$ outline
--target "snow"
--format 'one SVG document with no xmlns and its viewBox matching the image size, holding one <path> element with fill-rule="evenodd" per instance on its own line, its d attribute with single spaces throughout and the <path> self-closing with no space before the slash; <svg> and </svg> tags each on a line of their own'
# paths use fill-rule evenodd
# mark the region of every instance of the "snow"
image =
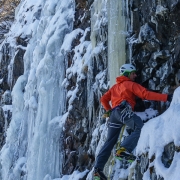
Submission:
<svg viewBox="0 0 180 180">
<path fill-rule="evenodd" d="M 78 28 L 79 29 L 76 29 L 70 33 L 65 36 L 63 45 L 61 47 L 61 51 L 65 51 L 66 51 L 66 52 L 71 50 L 71 45 L 73 41 L 79 34 L 82 35 L 84 34 L 84 31 L 82 29 Z M 66 54 L 64 52 L 62 53 Z"/>
<path fill-rule="evenodd" d="M 18 78 L 12 92 L 12 106 L 4 105 L 2 110 L 12 112 L 12 120 L 7 131 L 7 135 L 6 142 L 0 153 L 1 169 L 2 180 L 77 180 L 85 176 L 89 172 L 87 179 L 92 179 L 92 171 L 86 170 L 83 172 L 75 171 L 70 175 L 62 175 L 61 171 L 63 159 L 62 144 L 59 140 L 64 130 L 64 124 L 69 112 L 72 108 L 73 101 L 76 99 L 79 88 L 78 84 L 81 80 L 86 78 L 87 73 L 91 76 L 92 65 L 91 57 L 96 58 L 99 53 L 105 49 L 102 43 L 92 46 L 92 42 L 86 41 L 86 36 L 90 30 L 90 27 L 83 30 L 78 28 L 73 31 L 73 22 L 75 9 L 73 0 L 66 0 L 62 1 L 56 0 L 23 0 L 16 10 L 16 16 L 10 32 L 6 36 L 6 42 L 10 43 L 12 47 L 16 48 L 27 49 L 24 58 L 24 74 Z M 180 133 L 179 135 L 180 123 L 179 119 L 180 115 L 180 88 L 177 88 L 169 108 L 162 114 L 158 116 L 158 112 L 150 108 L 143 112 L 135 112 L 143 121 L 147 121 L 144 126 L 135 152 L 138 155 L 148 152 L 149 158 L 155 155 L 156 157 L 154 161 L 151 165 L 155 167 L 157 174 L 167 180 L 176 180 L 180 179 L 179 169 L 180 165 L 180 154 L 175 152 L 174 159 L 171 165 L 167 170 L 161 162 L 161 157 L 164 150 L 164 146 L 173 141 L 176 146 L 180 146 Z M 92 135 L 91 148 L 91 153 L 98 154 L 106 139 L 107 133 L 107 124 L 102 124 L 98 123 Z M 92 85 L 93 89 L 107 89 L 109 85 L 104 83 L 106 78 L 107 70 L 101 70 L 95 77 L 96 82 Z M 120 166 L 117 161 L 114 180 L 126 178 L 133 167 L 133 163 L 127 170 L 117 168 Z M 155 38 L 155 34 L 146 23 L 141 29 L 139 41 L 142 42 L 145 33 L 150 32 L 149 40 Z M 16 46 L 16 37 L 29 37 L 28 47 Z M 69 81 L 72 75 L 77 75 L 77 82 L 74 88 L 65 93 L 64 87 L 69 86 Z M 99 27 L 100 23 L 108 23 L 106 18 L 100 19 L 101 13 L 107 14 L 104 8 L 103 11 L 96 15 L 98 20 L 94 24 L 96 31 Z M 71 51 L 75 51 L 72 61 L 72 65 L 68 68 L 65 56 Z M 93 96 L 88 90 L 89 119 L 92 119 L 92 109 L 91 105 Z M 72 45 L 77 36 L 81 36 L 79 44 L 72 49 Z M 150 172 L 146 171 L 142 180 L 150 180 Z M 156 11 L 157 15 L 163 13 L 165 9 L 159 6 Z M 13 58 L 9 70 L 9 82 L 11 79 L 13 62 Z M 68 98 L 68 109 L 65 113 L 65 105 L 66 98 Z M 90 89 L 91 80 L 88 80 L 88 88 Z M 83 121 L 84 125 L 89 122 L 85 118 Z M 99 99 L 102 94 L 98 91 Z M 99 120 L 102 112 L 100 109 Z M 26 174 L 22 179 L 21 174 Z M 92 41 L 96 38 L 92 36 Z"/>
<path fill-rule="evenodd" d="M 56 179 L 53 180 L 79 180 L 79 179 L 84 177 L 88 172 L 90 170 L 86 170 L 83 172 L 75 171 L 70 175 L 64 175 L 62 178 Z"/>
<path fill-rule="evenodd" d="M 104 143 L 106 139 L 107 133 L 107 125 L 103 124 L 98 128 L 97 128 L 93 131 L 91 144 L 90 144 L 92 152 L 93 150 L 96 156 L 97 156 Z M 98 143 L 97 145 L 97 142 L 99 138 L 100 135 L 100 139 Z M 91 155 L 91 152 L 90 153 Z"/>
<path fill-rule="evenodd" d="M 160 15 L 163 16 L 166 12 L 167 14 L 168 9 L 160 5 L 157 5 L 156 10 L 156 15 Z"/>
<path fill-rule="evenodd" d="M 15 49 L 17 48 L 16 43 L 16 38 L 19 37 L 23 38 L 28 36 L 29 40 L 24 57 L 24 74 L 19 77 L 12 91 L 12 119 L 9 127 L 7 130 L 6 142 L 0 153 L 0 160 L 3 165 L 1 169 L 1 176 L 3 180 L 10 180 L 14 179 L 18 180 L 22 179 L 22 174 L 24 174 L 23 178 L 27 180 L 38 179 L 50 179 L 59 178 L 63 175 L 61 173 L 63 156 L 62 145 L 59 140 L 63 132 L 63 126 L 68 115 L 68 112 L 64 112 L 65 106 L 66 93 L 62 85 L 64 78 L 65 71 L 64 58 L 60 51 L 65 35 L 72 31 L 74 14 L 74 1 L 69 0 L 65 1 L 37 0 L 26 0 L 21 2 L 16 12 L 15 23 L 12 25 L 11 30 L 6 36 L 6 40 Z M 12 69 L 12 68 L 9 68 L 9 78 L 11 81 Z M 8 108 L 11 110 L 11 107 L 4 106 L 4 110 Z M 13 58 L 10 65 L 13 66 Z"/>
<path fill-rule="evenodd" d="M 180 146 L 180 133 L 179 135 L 180 124 L 179 120 L 180 114 L 179 107 L 180 109 L 180 87 L 175 90 L 172 101 L 168 109 L 162 114 L 161 115 L 154 118 L 147 122 L 142 129 L 141 135 L 138 144 L 136 148 L 136 154 L 139 155 L 148 152 L 149 160 L 154 155 L 155 155 L 154 166 L 156 170 L 156 173 L 162 177 L 166 180 L 172 180 L 179 179 L 180 177 L 179 171 L 180 163 L 180 154 L 176 151 L 173 160 L 170 167 L 169 168 L 165 168 L 161 160 L 162 153 L 164 152 L 164 146 L 172 142 L 174 142 L 175 146 Z M 145 174 L 143 179 L 146 179 L 147 174 Z"/>
</svg>

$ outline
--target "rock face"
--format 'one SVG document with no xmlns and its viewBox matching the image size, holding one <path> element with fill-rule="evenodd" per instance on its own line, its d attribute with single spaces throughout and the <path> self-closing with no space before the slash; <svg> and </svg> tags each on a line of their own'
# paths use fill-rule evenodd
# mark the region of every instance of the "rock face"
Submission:
<svg viewBox="0 0 180 180">
<path fill-rule="evenodd" d="M 73 100 L 71 96 L 67 96 L 65 109 L 70 113 L 65 123 L 63 138 L 64 160 L 62 170 L 62 174 L 70 174 L 76 170 L 83 171 L 87 169 L 91 170 L 94 164 L 98 144 L 102 131 L 101 127 L 105 124 L 105 120 L 101 118 L 104 111 L 99 100 L 102 94 L 106 92 L 109 88 L 108 65 L 108 41 L 107 37 L 108 31 L 107 1 L 103 0 L 76 0 L 74 27 L 73 31 L 78 31 L 77 35 L 72 42 L 70 51 L 62 52 L 65 58 L 66 66 L 65 81 L 64 86 L 67 92 L 76 92 L 76 96 Z M 176 0 L 156 1 L 149 0 L 145 1 L 135 0 L 131 0 L 125 5 L 126 11 L 126 18 L 128 22 L 126 35 L 127 51 L 129 58 L 137 67 L 138 79 L 137 81 L 147 88 L 157 92 L 172 93 L 174 89 L 180 82 L 180 23 L 179 19 L 180 13 L 180 2 Z M 18 36 L 17 41 L 17 50 L 13 49 L 8 43 L 4 44 L 1 51 L 2 55 L 0 63 L 0 94 L 2 107 L 5 105 L 11 105 L 11 91 L 15 84 L 18 77 L 24 73 L 24 63 L 23 58 L 26 48 L 28 40 Z M 149 165 L 154 159 L 148 159 L 148 154 L 142 154 L 135 168 L 136 172 L 133 179 L 141 180 L 145 171 L 149 168 L 152 180 L 162 180 L 163 178 L 157 177 L 154 167 Z M 0 108 L 0 148 L 4 143 L 5 137 L 5 133 L 11 118 L 11 111 Z M 169 167 L 174 156 L 174 152 L 179 151 L 179 147 L 175 147 L 173 142 L 164 146 L 164 152 L 162 157 L 162 161 L 165 167 Z M 83 59 L 81 73 L 82 78 L 76 73 L 71 73 L 71 66 L 76 63 L 77 53 Z M 161 104 L 157 103 L 154 106 L 160 113 L 167 109 L 167 104 Z M 92 57 L 88 57 L 89 53 Z M 86 179 L 86 175 L 83 179 Z"/>
<path fill-rule="evenodd" d="M 78 91 L 76 94 L 77 97 L 70 103 L 74 104 L 69 112 L 69 117 L 66 122 L 65 127 L 64 139 L 65 157 L 65 164 L 63 168 L 63 174 L 71 174 L 74 170 L 78 170 L 82 171 L 86 169 L 91 169 L 93 163 L 95 159 L 95 154 L 94 150 L 89 145 L 92 139 L 92 134 L 96 126 L 99 122 L 99 118 L 100 104 L 99 105 L 100 94 L 107 90 L 107 38 L 107 26 L 106 22 L 102 23 L 98 26 L 94 35 L 90 37 L 90 33 L 88 29 L 90 25 L 91 16 L 95 10 L 93 6 L 93 1 L 77 1 L 76 12 L 77 19 L 75 21 L 75 28 L 80 28 L 87 32 L 84 37 L 86 42 L 89 43 L 93 38 L 94 48 L 94 52 L 88 63 L 84 65 L 82 71 L 84 78 L 79 80 L 78 74 L 71 75 L 69 79 L 69 74 L 65 74 L 68 82 L 66 86 L 67 90 L 74 90 L 78 85 Z M 67 54 L 66 55 L 68 63 L 68 68 L 70 69 L 72 64 L 74 64 L 76 59 L 74 56 L 75 52 L 73 49 L 79 48 L 80 42 L 82 36 L 80 33 L 72 43 L 72 51 Z M 82 58 L 88 58 L 84 55 L 89 52 L 85 46 L 84 49 L 81 53 Z M 102 84 L 98 81 L 102 80 Z M 101 19 L 105 18 L 103 15 Z M 69 105 L 69 98 L 67 102 Z M 102 13 L 101 9 L 98 10 Z M 83 60 L 87 62 L 87 59 Z M 100 48 L 97 46 L 101 46 Z"/>
<path fill-rule="evenodd" d="M 130 9 L 132 13 L 131 16 L 131 28 L 130 35 L 127 39 L 130 44 L 132 48 L 132 58 L 133 62 L 137 65 L 139 73 L 139 77 L 138 81 L 148 88 L 157 91 L 169 93 L 179 84 L 179 74 L 180 70 L 179 63 L 179 34 L 180 26 L 179 21 L 177 17 L 180 12 L 177 8 L 180 6 L 180 2 L 175 1 L 170 1 L 157 2 L 151 1 L 131 1 Z M 144 172 L 149 169 L 151 180 L 162 180 L 163 178 L 157 176 L 154 167 L 149 164 L 153 162 L 153 158 L 148 160 L 148 154 L 144 154 L 140 157 L 140 161 L 136 167 L 136 172 L 135 179 L 142 179 Z M 172 142 L 164 147 L 164 152 L 162 158 L 162 162 L 166 168 L 169 168 L 173 159 L 174 153 L 177 149 Z M 168 107 L 164 106 L 160 107 L 156 106 L 159 110 L 159 112 L 162 112 Z"/>
<path fill-rule="evenodd" d="M 126 50 L 130 52 L 129 56 L 138 69 L 138 82 L 145 86 L 147 88 L 157 92 L 172 93 L 174 89 L 179 83 L 179 45 L 179 32 L 180 28 L 179 24 L 178 15 L 180 12 L 178 9 L 180 3 L 176 1 L 157 2 L 151 1 L 140 1 L 130 1 L 127 8 L 129 13 L 126 18 L 130 19 L 128 27 L 129 27 L 127 35 L 127 47 L 131 48 Z M 102 70 L 106 68 L 108 59 L 102 57 L 106 57 L 107 49 L 105 48 L 104 50 L 97 54 L 94 58 L 91 69 L 87 68 L 86 79 L 82 82 L 79 83 L 81 87 L 86 87 L 82 89 L 80 88 L 78 100 L 76 101 L 78 105 L 74 104 L 71 113 L 71 118 L 66 122 L 67 130 L 65 134 L 66 140 L 65 149 L 67 150 L 66 165 L 64 168 L 64 173 L 70 173 L 76 169 L 82 170 L 86 168 L 92 168 L 95 156 L 95 151 L 87 144 L 91 141 L 93 129 L 99 125 L 95 125 L 97 120 L 100 108 L 99 99 L 99 92 L 104 93 L 107 89 L 98 89 L 99 91 L 89 92 L 89 87 L 91 87 L 95 81 L 94 77 Z M 149 166 L 149 163 L 153 161 L 153 159 L 148 160 L 148 155 L 141 155 L 139 163 L 136 166 L 135 179 L 139 180 L 143 178 L 143 173 L 149 168 L 150 168 L 151 180 L 162 179 L 157 176 L 154 168 Z M 164 148 L 164 153 L 162 159 L 162 161 L 166 167 L 170 166 L 176 148 L 174 146 L 172 142 Z M 95 48 L 100 43 L 107 32 L 107 24 L 101 23 L 96 31 L 96 38 Z M 167 108 L 166 104 L 161 105 L 158 103 L 154 106 L 161 113 Z M 77 77 L 72 76 L 70 85 L 77 83 Z M 89 93 L 93 99 L 90 104 L 86 104 Z M 91 37 L 86 36 L 87 40 L 94 40 L 92 34 Z M 88 3 L 87 1 L 85 11 L 89 9 Z M 84 28 L 84 26 L 79 24 L 78 20 L 78 26 Z M 84 7 L 84 3 L 78 6 L 80 7 Z M 103 41 L 104 45 L 107 45 L 107 41 Z M 78 10 L 79 13 L 84 11 Z M 92 6 L 96 4 L 96 0 Z M 108 83 L 105 79 L 104 83 Z M 102 13 L 101 16 L 103 18 Z"/>
<path fill-rule="evenodd" d="M 137 66 L 141 75 L 141 79 L 139 81 L 149 87 L 150 89 L 159 91 L 165 91 L 165 86 L 169 85 L 173 86 L 177 85 L 178 82 L 175 81 L 179 68 L 178 64 L 179 60 L 179 51 L 178 47 L 179 35 L 179 28 L 180 30 L 179 22 L 177 17 L 179 13 L 178 6 L 179 8 L 179 2 L 175 1 L 163 1 L 163 3 L 150 1 L 143 2 L 139 1 L 133 1 L 130 8 L 132 13 L 131 20 L 132 18 L 132 35 L 130 35 L 129 42 L 132 43 L 132 58 L 134 62 Z M 133 39 L 134 43 L 131 40 Z"/>
</svg>

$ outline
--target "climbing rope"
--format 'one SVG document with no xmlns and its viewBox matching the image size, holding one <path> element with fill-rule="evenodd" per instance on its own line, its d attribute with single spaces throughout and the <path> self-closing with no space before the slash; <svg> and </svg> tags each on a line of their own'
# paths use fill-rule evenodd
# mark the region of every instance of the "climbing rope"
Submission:
<svg viewBox="0 0 180 180">
<path fill-rule="evenodd" d="M 125 128 L 126 125 L 123 125 L 121 129 L 120 133 L 116 147 L 116 150 L 120 148 L 120 143 L 121 145 L 123 135 Z M 115 158 L 114 155 L 111 161 L 110 170 L 108 176 L 108 180 L 111 180 L 113 166 L 115 165 Z"/>
</svg>

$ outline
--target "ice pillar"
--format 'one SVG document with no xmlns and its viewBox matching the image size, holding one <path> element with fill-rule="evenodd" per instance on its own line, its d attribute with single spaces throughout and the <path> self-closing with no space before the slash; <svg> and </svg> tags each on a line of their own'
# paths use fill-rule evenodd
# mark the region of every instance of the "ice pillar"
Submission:
<svg viewBox="0 0 180 180">
<path fill-rule="evenodd" d="M 110 82 L 110 86 L 112 86 L 115 82 L 116 77 L 119 76 L 119 67 L 126 62 L 126 49 L 125 36 L 126 32 L 125 13 L 125 0 L 108 0 L 108 67 Z"/>
</svg>

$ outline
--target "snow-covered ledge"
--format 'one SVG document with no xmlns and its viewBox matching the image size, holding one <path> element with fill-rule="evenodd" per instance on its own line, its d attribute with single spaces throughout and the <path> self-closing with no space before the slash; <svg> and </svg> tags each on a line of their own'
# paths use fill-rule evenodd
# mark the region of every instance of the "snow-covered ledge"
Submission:
<svg viewBox="0 0 180 180">
<path fill-rule="evenodd" d="M 146 155 L 150 161 L 148 166 L 149 166 L 143 176 L 143 179 L 147 179 L 150 178 L 151 174 L 151 170 L 153 166 L 153 168 L 157 177 L 159 176 L 164 178 L 164 180 L 175 180 L 180 179 L 179 169 L 180 165 L 180 154 L 178 148 L 180 145 L 180 135 L 179 131 L 180 127 L 180 119 L 179 121 L 180 113 L 180 87 L 175 90 L 172 101 L 169 107 L 164 113 L 159 116 L 152 119 L 146 123 L 142 129 L 141 135 L 136 149 L 136 154 L 139 155 Z M 165 148 L 167 145 L 171 146 L 171 154 L 174 154 L 174 156 L 170 162 L 169 166 L 167 167 L 163 164 L 163 159 Z"/>
</svg>

